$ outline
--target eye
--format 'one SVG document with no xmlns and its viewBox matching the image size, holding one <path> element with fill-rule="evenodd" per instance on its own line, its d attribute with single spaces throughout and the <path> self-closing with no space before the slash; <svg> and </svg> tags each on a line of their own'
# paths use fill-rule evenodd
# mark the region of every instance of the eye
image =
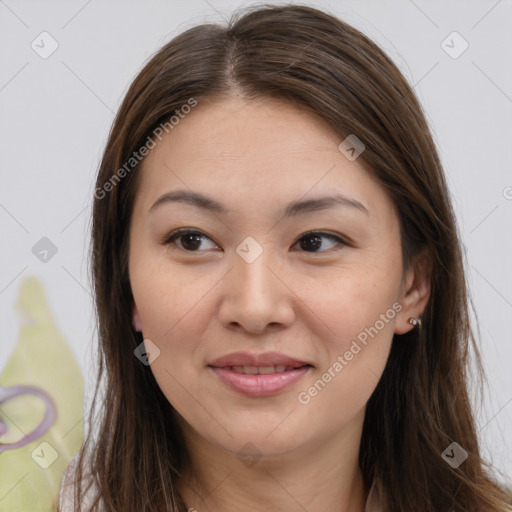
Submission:
<svg viewBox="0 0 512 512">
<path fill-rule="evenodd" d="M 211 240 L 208 236 L 198 231 L 183 228 L 175 231 L 168 235 L 162 243 L 165 245 L 175 244 L 181 250 L 189 252 L 204 252 L 196 250 L 201 246 L 201 243 L 205 240 Z M 179 240 L 179 244 L 175 243 Z"/>
<path fill-rule="evenodd" d="M 334 250 L 339 250 L 348 244 L 340 237 L 334 234 L 317 231 L 312 231 L 307 233 L 306 233 L 300 237 L 296 244 L 300 244 L 300 247 L 308 252 L 318 252 L 322 253 L 327 252 L 323 239 L 329 240 L 331 244 L 327 244 L 327 249 L 329 249 L 329 245 L 336 248 L 336 244 L 342 246 Z M 313 251 L 305 250 L 307 249 L 313 249 Z M 318 250 L 323 248 L 325 250 Z"/>
<path fill-rule="evenodd" d="M 349 244 L 335 234 L 318 231 L 312 231 L 302 235 L 295 244 L 300 246 L 305 252 L 322 253 L 327 251 L 327 250 L 337 246 L 342 246 L 338 250 Z M 215 248 L 217 245 L 206 235 L 202 232 L 185 228 L 181 228 L 168 235 L 161 244 L 166 245 L 175 244 L 178 249 L 188 252 L 204 252 L 200 249 L 203 242 L 210 240 Z M 329 241 L 327 244 L 324 243 L 325 239 Z"/>
</svg>

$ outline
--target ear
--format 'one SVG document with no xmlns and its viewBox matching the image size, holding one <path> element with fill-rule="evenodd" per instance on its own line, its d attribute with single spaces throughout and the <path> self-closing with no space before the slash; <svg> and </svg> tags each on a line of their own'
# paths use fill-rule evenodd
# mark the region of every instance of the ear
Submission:
<svg viewBox="0 0 512 512">
<path fill-rule="evenodd" d="M 134 303 L 133 314 L 133 325 L 135 330 L 139 332 L 142 332 L 142 324 L 138 310 L 135 304 Z"/>
<path fill-rule="evenodd" d="M 415 327 L 408 322 L 411 317 L 417 318 L 421 316 L 427 304 L 430 297 L 431 287 L 431 276 L 433 264 L 431 255 L 429 251 L 425 250 L 416 256 L 410 266 L 407 270 L 402 285 L 402 292 L 399 301 L 403 308 L 397 316 L 394 333 L 399 334 L 403 334 L 411 330 Z"/>
</svg>

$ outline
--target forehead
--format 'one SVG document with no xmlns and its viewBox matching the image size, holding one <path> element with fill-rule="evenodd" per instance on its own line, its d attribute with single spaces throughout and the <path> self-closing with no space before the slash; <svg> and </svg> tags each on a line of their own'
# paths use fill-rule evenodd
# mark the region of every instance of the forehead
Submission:
<svg viewBox="0 0 512 512">
<path fill-rule="evenodd" d="M 143 160 L 137 200 L 147 209 L 162 194 L 177 188 L 189 188 L 202 193 L 213 192 L 216 197 L 223 197 L 235 207 L 263 210 L 271 203 L 290 201 L 309 195 L 324 195 L 335 192 L 358 197 L 370 209 L 389 206 L 390 199 L 360 158 L 351 162 L 337 149 L 343 139 L 319 116 L 286 102 L 269 98 L 256 101 L 233 98 L 224 100 L 201 102 L 174 127 Z"/>
</svg>

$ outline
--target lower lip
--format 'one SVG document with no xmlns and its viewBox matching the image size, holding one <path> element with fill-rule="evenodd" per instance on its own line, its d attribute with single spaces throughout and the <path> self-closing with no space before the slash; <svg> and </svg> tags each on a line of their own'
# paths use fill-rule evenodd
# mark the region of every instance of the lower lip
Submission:
<svg viewBox="0 0 512 512">
<path fill-rule="evenodd" d="M 221 368 L 214 367 L 210 367 L 226 385 L 245 396 L 260 397 L 277 394 L 303 377 L 311 368 L 309 365 L 292 370 L 278 373 L 250 375 L 251 374 L 243 374 Z"/>
</svg>

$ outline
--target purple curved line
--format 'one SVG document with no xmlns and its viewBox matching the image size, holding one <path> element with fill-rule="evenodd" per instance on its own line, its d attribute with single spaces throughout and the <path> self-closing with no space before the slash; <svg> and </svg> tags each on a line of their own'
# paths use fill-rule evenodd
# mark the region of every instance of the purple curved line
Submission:
<svg viewBox="0 0 512 512">
<path fill-rule="evenodd" d="M 45 402 L 46 406 L 45 416 L 41 422 L 33 431 L 26 435 L 18 441 L 14 443 L 0 443 L 0 453 L 6 450 L 19 448 L 41 437 L 52 425 L 55 421 L 56 417 L 56 409 L 55 404 L 51 397 L 43 390 L 32 386 L 14 386 L 7 388 L 3 388 L 0 392 L 0 403 L 5 402 L 15 397 L 22 395 L 30 395 L 37 396 Z"/>
</svg>

